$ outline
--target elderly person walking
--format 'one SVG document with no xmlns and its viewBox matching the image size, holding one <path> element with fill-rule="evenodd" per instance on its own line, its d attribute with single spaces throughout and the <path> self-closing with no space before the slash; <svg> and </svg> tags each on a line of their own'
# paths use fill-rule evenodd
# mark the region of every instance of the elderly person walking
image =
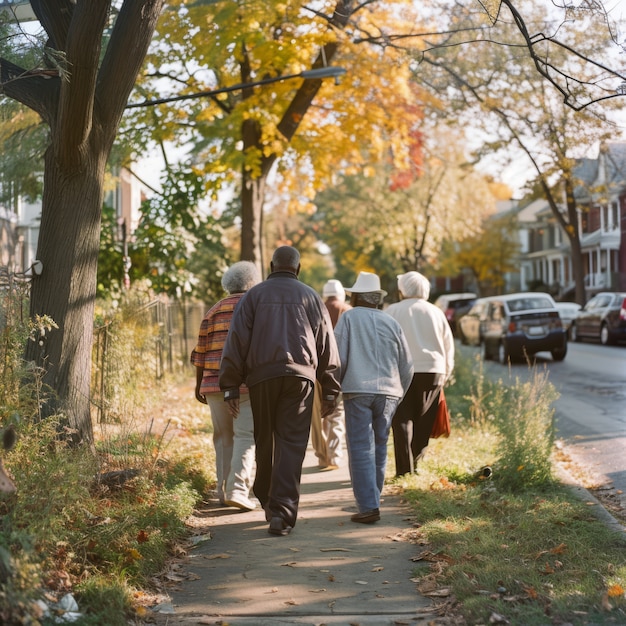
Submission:
<svg viewBox="0 0 626 626">
<path fill-rule="evenodd" d="M 288 535 L 296 523 L 299 502 L 301 473 L 310 433 L 315 381 L 319 380 L 322 390 L 322 417 L 334 410 L 340 389 L 338 378 L 340 364 L 329 314 L 322 300 L 315 290 L 299 281 L 300 255 L 294 247 L 283 246 L 274 251 L 269 278 L 249 290 L 235 310 L 222 358 L 219 381 L 230 410 L 236 415 L 239 408 L 240 385 L 245 381 L 249 389 L 254 419 L 257 469 L 253 490 L 265 510 L 269 525 L 268 532 L 273 535 Z"/>
<path fill-rule="evenodd" d="M 335 410 L 323 419 L 321 417 L 321 403 L 322 393 L 321 388 L 317 382 L 311 429 L 311 440 L 312 446 L 318 459 L 318 467 L 323 471 L 329 471 L 337 469 L 343 464 L 345 432 L 343 401 L 339 399 Z M 324 284 L 322 292 L 324 303 L 329 312 L 333 328 L 335 327 L 341 315 L 352 308 L 345 300 L 346 296 L 344 288 L 339 280 L 331 279 Z"/>
<path fill-rule="evenodd" d="M 235 420 L 223 400 L 218 379 L 222 352 L 235 307 L 246 291 L 261 281 L 256 265 L 246 260 L 232 264 L 223 275 L 222 286 L 229 295 L 214 305 L 207 313 L 201 323 L 197 344 L 191 355 L 191 363 L 196 366 L 196 377 L 195 396 L 198 401 L 209 406 L 213 429 L 213 440 L 216 458 L 217 494 L 220 503 L 247 511 L 254 509 L 256 505 L 249 497 L 255 470 L 255 450 L 253 430 L 253 419 L 248 390 L 243 384 L 240 388 L 240 411 Z"/>
<path fill-rule="evenodd" d="M 387 458 L 387 445 L 392 419 L 399 402 L 409 387 L 412 377 L 412 363 L 409 348 L 400 325 L 380 309 L 386 292 L 380 289 L 380 279 L 375 273 L 361 272 L 350 291 L 353 309 L 341 315 L 335 330 L 341 361 L 341 381 L 345 412 L 347 446 L 352 487 L 359 511 L 351 516 L 351 521 L 359 523 L 373 523 L 380 519 L 380 498 L 384 483 Z"/>
<path fill-rule="evenodd" d="M 451 376 L 454 368 L 455 346 L 450 326 L 442 310 L 429 302 L 430 284 L 426 277 L 414 270 L 398 276 L 398 287 L 402 300 L 389 306 L 385 311 L 396 320 L 404 330 L 412 355 L 414 373 L 410 388 L 398 407 L 392 423 L 396 469 L 396 477 L 414 471 L 417 463 L 425 454 L 436 416 L 440 393 L 445 383 Z"/>
</svg>

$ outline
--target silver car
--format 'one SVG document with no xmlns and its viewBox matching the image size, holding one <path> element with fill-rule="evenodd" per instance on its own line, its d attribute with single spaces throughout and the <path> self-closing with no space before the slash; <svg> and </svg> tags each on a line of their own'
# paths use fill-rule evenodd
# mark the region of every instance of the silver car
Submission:
<svg viewBox="0 0 626 626">
<path fill-rule="evenodd" d="M 485 297 L 477 299 L 468 312 L 459 319 L 457 324 L 459 338 L 464 345 L 481 346 L 483 339 L 484 329 L 486 324 L 488 312 L 488 304 L 494 298 L 490 297 Z"/>
</svg>

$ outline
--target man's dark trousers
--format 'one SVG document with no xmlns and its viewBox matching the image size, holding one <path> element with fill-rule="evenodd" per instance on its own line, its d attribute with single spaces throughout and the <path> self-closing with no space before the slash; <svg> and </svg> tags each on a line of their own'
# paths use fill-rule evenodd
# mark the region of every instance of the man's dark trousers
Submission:
<svg viewBox="0 0 626 626">
<path fill-rule="evenodd" d="M 254 421 L 254 433 L 256 448 L 256 474 L 253 490 L 266 512 L 268 521 L 273 517 L 280 517 L 291 527 L 295 526 L 299 502 L 302 467 L 308 444 L 311 422 L 314 394 L 314 384 L 309 380 L 295 376 L 284 376 L 263 381 L 250 388 L 250 398 Z"/>
</svg>

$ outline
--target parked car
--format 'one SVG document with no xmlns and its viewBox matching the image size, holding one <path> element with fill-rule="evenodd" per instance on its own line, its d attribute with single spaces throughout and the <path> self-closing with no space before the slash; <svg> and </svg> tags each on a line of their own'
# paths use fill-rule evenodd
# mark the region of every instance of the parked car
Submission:
<svg viewBox="0 0 626 626">
<path fill-rule="evenodd" d="M 572 341 L 581 341 L 583 337 L 598 340 L 604 345 L 614 344 L 621 340 L 626 340 L 626 292 L 600 292 L 590 299 L 580 311 L 570 327 L 570 336 Z"/>
<path fill-rule="evenodd" d="M 453 335 L 457 337 L 457 323 L 459 318 L 469 311 L 471 307 L 477 299 L 477 295 L 469 292 L 459 293 L 445 294 L 440 296 L 435 300 L 434 304 L 443 310 L 452 330 Z"/>
<path fill-rule="evenodd" d="M 570 337 L 569 333 L 572 322 L 577 316 L 582 306 L 574 302 L 556 302 L 556 306 L 558 311 L 564 328 L 568 336 L 568 340 Z"/>
<path fill-rule="evenodd" d="M 484 331 L 488 313 L 488 304 L 494 298 L 488 297 L 477 299 L 467 313 L 458 320 L 457 327 L 459 338 L 463 344 L 468 345 L 480 346 L 482 344 Z"/>
<path fill-rule="evenodd" d="M 503 364 L 516 359 L 522 359 L 540 352 L 549 351 L 555 361 L 562 361 L 567 353 L 567 336 L 553 298 L 547 293 L 523 292 L 494 297 L 489 304 L 489 309 L 484 331 L 483 343 L 485 360 L 497 358 Z"/>
</svg>

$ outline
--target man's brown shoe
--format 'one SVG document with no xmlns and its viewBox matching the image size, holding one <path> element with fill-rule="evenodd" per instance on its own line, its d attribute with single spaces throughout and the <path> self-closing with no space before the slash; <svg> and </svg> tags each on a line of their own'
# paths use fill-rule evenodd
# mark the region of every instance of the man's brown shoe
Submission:
<svg viewBox="0 0 626 626">
<path fill-rule="evenodd" d="M 380 513 L 378 508 L 373 510 L 357 513 L 351 516 L 351 521 L 354 522 L 366 524 L 370 524 L 376 522 L 380 520 Z"/>
</svg>

